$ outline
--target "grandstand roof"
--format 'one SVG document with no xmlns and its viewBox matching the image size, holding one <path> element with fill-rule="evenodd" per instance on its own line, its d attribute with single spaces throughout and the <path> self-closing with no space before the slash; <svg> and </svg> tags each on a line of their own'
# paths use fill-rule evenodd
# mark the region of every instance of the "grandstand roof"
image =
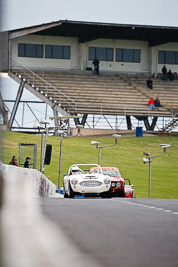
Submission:
<svg viewBox="0 0 178 267">
<path fill-rule="evenodd" d="M 56 36 L 75 37 L 79 38 L 79 42 L 82 43 L 90 41 L 101 38 L 133 40 L 148 41 L 150 46 L 154 46 L 170 42 L 178 42 L 178 27 L 158 26 L 139 25 L 129 24 L 123 24 L 92 22 L 87 22 L 64 20 L 59 21 L 23 28 L 10 31 L 8 32 L 10 33 L 9 38 L 12 39 L 21 36 L 31 34 L 39 35 Z"/>
</svg>

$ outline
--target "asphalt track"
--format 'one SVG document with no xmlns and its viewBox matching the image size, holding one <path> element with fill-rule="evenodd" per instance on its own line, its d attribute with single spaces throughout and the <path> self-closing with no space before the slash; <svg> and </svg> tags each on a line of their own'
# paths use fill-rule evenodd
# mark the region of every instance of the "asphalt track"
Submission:
<svg viewBox="0 0 178 267">
<path fill-rule="evenodd" d="M 52 198 L 41 198 L 40 201 L 43 214 L 53 221 L 57 227 L 62 228 L 63 232 L 71 241 L 80 252 L 80 254 L 87 255 L 89 258 L 97 260 L 103 267 L 120 267 L 124 266 L 145 267 L 178 267 L 178 200 L 162 199 L 124 199 L 119 198 L 105 199 L 96 198 L 74 199 Z M 67 247 L 66 249 L 66 255 L 59 255 L 59 257 L 67 257 Z"/>
</svg>

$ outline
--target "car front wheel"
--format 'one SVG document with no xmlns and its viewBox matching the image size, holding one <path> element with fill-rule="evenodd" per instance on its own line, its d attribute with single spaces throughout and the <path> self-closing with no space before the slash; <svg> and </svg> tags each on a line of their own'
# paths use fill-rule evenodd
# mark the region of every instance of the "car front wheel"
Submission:
<svg viewBox="0 0 178 267">
<path fill-rule="evenodd" d="M 69 183 L 69 187 L 68 192 L 69 198 L 74 198 L 75 194 L 71 187 L 70 182 Z"/>
<path fill-rule="evenodd" d="M 121 197 L 125 198 L 125 185 L 119 193 L 118 196 Z"/>
<path fill-rule="evenodd" d="M 64 185 L 63 183 L 64 196 L 64 198 L 68 198 L 68 195 L 66 194 Z"/>
<path fill-rule="evenodd" d="M 106 194 L 107 199 L 108 198 L 112 198 L 112 185 L 109 190 Z"/>
</svg>

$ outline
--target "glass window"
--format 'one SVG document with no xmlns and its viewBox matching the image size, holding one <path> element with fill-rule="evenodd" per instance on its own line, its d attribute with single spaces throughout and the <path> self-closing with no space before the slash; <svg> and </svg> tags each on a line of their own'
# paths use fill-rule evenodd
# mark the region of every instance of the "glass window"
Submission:
<svg viewBox="0 0 178 267">
<path fill-rule="evenodd" d="M 42 58 L 43 56 L 43 45 L 29 44 L 18 44 L 18 56 L 21 57 L 27 57 Z"/>
<path fill-rule="evenodd" d="M 98 48 L 90 47 L 89 50 L 89 60 L 93 60 L 96 56 L 100 61 L 113 61 L 113 48 Z"/>
<path fill-rule="evenodd" d="M 107 48 L 106 53 L 106 60 L 109 61 L 113 61 L 113 49 L 111 48 Z"/>
<path fill-rule="evenodd" d="M 140 61 L 140 50 L 138 49 L 116 49 L 116 61 L 119 62 L 134 62 L 139 63 Z"/>
<path fill-rule="evenodd" d="M 167 51 L 166 50 L 165 57 L 166 64 L 175 64 L 175 52 Z"/>
<path fill-rule="evenodd" d="M 133 62 L 133 50 L 129 49 L 123 49 L 123 61 L 126 62 Z"/>
<path fill-rule="evenodd" d="M 140 60 L 140 50 L 134 50 L 134 62 L 138 62 L 139 64 Z"/>
<path fill-rule="evenodd" d="M 159 51 L 158 54 L 158 63 L 160 64 L 164 64 L 165 60 L 164 57 L 164 53 L 165 55 L 164 51 Z"/>
<path fill-rule="evenodd" d="M 62 46 L 50 45 L 46 45 L 45 48 L 45 58 L 49 58 L 62 59 L 70 59 L 70 46 Z"/>
<path fill-rule="evenodd" d="M 104 61 L 106 61 L 106 48 L 96 48 L 96 56 L 99 60 Z"/>
<path fill-rule="evenodd" d="M 48 45 L 46 45 L 45 48 L 45 58 L 51 58 L 52 56 L 52 46 Z"/>
<path fill-rule="evenodd" d="M 173 51 L 159 51 L 158 54 L 158 63 L 161 64 L 178 64 L 178 52 L 176 51 L 177 52 Z"/>
<path fill-rule="evenodd" d="M 95 57 L 95 48 L 91 47 L 89 49 L 89 60 L 93 60 Z"/>
<path fill-rule="evenodd" d="M 24 57 L 25 55 L 25 48 L 24 44 L 18 44 L 18 57 Z"/>
<path fill-rule="evenodd" d="M 116 49 L 116 61 L 121 62 L 123 57 L 122 53 L 122 49 Z"/>
<path fill-rule="evenodd" d="M 64 50 L 63 55 L 64 53 L 64 59 L 70 59 L 70 47 L 68 46 L 64 46 Z"/>
<path fill-rule="evenodd" d="M 176 57 L 175 64 L 178 64 L 178 52 L 176 52 Z"/>
<path fill-rule="evenodd" d="M 43 58 L 43 45 L 37 45 L 36 51 L 37 57 L 38 58 Z"/>
<path fill-rule="evenodd" d="M 30 44 L 26 44 L 26 48 L 25 53 L 26 57 L 35 57 L 36 53 L 36 45 Z"/>
</svg>

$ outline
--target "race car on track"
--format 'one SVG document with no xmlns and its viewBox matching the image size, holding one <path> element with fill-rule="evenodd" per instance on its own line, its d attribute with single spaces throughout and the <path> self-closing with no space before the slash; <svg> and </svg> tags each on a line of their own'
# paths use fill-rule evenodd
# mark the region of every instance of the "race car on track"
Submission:
<svg viewBox="0 0 178 267">
<path fill-rule="evenodd" d="M 103 173 L 102 168 L 97 164 L 74 164 L 69 167 L 68 174 L 64 176 L 63 185 L 64 194 L 64 198 L 74 198 L 74 197 L 79 195 L 86 196 L 98 196 L 104 198 L 111 198 L 112 196 L 112 191 L 111 180 L 109 176 L 104 174 Z M 89 171 L 91 167 L 95 168 L 97 170 L 93 173 L 89 173 Z"/>
<path fill-rule="evenodd" d="M 105 175 L 109 176 L 111 180 L 112 190 L 112 196 L 115 197 L 125 197 L 125 183 L 123 178 L 122 178 L 118 168 L 116 167 L 101 167 L 104 175 Z M 97 168 L 91 168 L 90 171 L 90 173 L 95 173 L 97 170 Z"/>
<path fill-rule="evenodd" d="M 134 187 L 133 183 L 132 186 L 130 180 L 131 179 L 124 179 L 125 183 L 125 198 L 135 198 L 136 197 Z"/>
</svg>

